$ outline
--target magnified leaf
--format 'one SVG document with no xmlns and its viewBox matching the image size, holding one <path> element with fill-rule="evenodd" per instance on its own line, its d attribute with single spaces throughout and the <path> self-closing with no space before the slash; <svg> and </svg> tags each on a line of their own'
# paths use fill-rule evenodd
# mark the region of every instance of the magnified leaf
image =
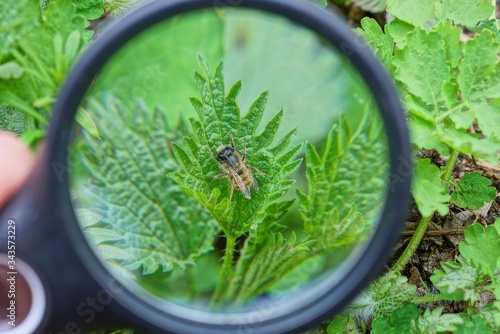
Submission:
<svg viewBox="0 0 500 334">
<path fill-rule="evenodd" d="M 308 188 L 307 195 L 299 191 L 300 203 L 300 211 L 305 228 L 311 237 L 317 241 L 317 247 L 326 251 L 358 242 L 366 237 L 380 208 L 384 202 L 384 190 L 387 177 L 387 153 L 381 129 L 371 112 L 367 111 L 364 119 L 357 129 L 351 130 L 346 119 L 342 118 L 334 126 L 328 136 L 324 153 L 321 157 L 312 145 L 307 146 L 306 153 Z M 370 137 L 370 128 L 375 129 Z"/>
<path fill-rule="evenodd" d="M 79 201 L 82 225 L 92 244 L 97 245 L 97 252 L 109 261 L 116 262 L 128 270 L 141 270 L 145 274 L 151 274 L 157 270 L 168 271 L 175 267 L 185 268 L 186 265 L 192 264 L 198 256 L 211 250 L 216 231 L 212 216 L 195 201 L 182 191 L 166 174 L 179 169 L 172 159 L 171 143 L 176 141 L 187 130 L 181 126 L 176 128 L 167 123 L 165 113 L 160 109 L 152 110 L 139 103 L 134 109 L 129 109 L 110 96 L 106 96 L 102 101 L 92 100 L 87 107 L 92 113 L 100 138 L 84 130 L 84 142 L 81 148 L 81 159 L 90 174 L 80 186 L 82 190 Z M 94 221 L 97 214 L 100 218 L 98 222 Z"/>
<path fill-rule="evenodd" d="M 293 182 L 286 178 L 299 167 L 301 160 L 293 160 L 302 148 L 300 144 L 288 150 L 289 144 L 295 133 L 294 129 L 272 148 L 284 111 L 278 111 L 260 133 L 257 131 L 266 107 L 267 93 L 262 93 L 253 104 L 245 115 L 241 116 L 236 99 L 241 88 L 241 83 L 237 82 L 226 95 L 222 64 L 221 62 L 213 74 L 204 56 L 199 58 L 203 74 L 195 73 L 195 79 L 201 91 L 201 101 L 192 97 L 191 101 L 198 114 L 198 119 L 190 118 L 195 138 L 184 138 L 184 143 L 174 143 L 173 150 L 176 158 L 183 168 L 184 173 L 176 172 L 169 174 L 185 192 L 192 196 L 211 212 L 226 234 L 235 237 L 252 230 L 257 230 L 258 226 L 263 223 L 270 226 L 279 219 L 292 202 L 278 202 Z M 247 154 L 245 164 L 254 167 L 267 175 L 263 175 L 250 168 L 259 185 L 259 192 L 249 188 L 251 199 L 244 197 L 236 186 L 230 203 L 230 178 L 214 179 L 214 176 L 226 172 L 212 156 L 217 154 L 216 149 L 222 145 L 231 145 L 231 136 L 234 140 L 236 149 L 244 153 L 245 147 Z"/>
</svg>

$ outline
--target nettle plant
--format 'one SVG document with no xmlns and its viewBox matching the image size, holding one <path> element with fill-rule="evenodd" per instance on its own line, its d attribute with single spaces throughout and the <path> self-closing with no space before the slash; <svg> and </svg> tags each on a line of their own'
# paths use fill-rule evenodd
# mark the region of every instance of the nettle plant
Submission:
<svg viewBox="0 0 500 334">
<path fill-rule="evenodd" d="M 491 333 L 500 331 L 500 232 L 500 219 L 486 228 L 478 224 L 471 225 L 465 232 L 465 240 L 458 245 L 460 253 L 455 262 L 443 262 L 442 269 L 432 274 L 431 281 L 440 293 L 417 297 L 415 286 L 407 283 L 407 279 L 400 274 L 412 257 L 433 217 L 447 215 L 451 205 L 467 210 L 477 210 L 493 201 L 498 193 L 489 180 L 478 173 L 465 173 L 459 181 L 452 177 L 459 154 L 466 154 L 495 165 L 499 160 L 500 136 L 498 129 L 500 122 L 500 22 L 495 17 L 494 2 L 478 0 L 442 1 L 427 1 L 387 0 L 387 10 L 395 18 L 382 28 L 374 19 L 364 18 L 358 31 L 362 38 L 369 44 L 391 74 L 399 88 L 407 112 L 412 142 L 416 152 L 422 148 L 435 150 L 448 158 L 446 165 L 441 168 L 433 164 L 430 159 L 416 159 L 414 170 L 415 176 L 412 193 L 422 219 L 407 248 L 388 273 L 372 284 L 346 311 L 344 315 L 336 318 L 329 326 L 328 333 L 340 333 L 370 322 L 373 333 L 435 333 L 452 331 L 458 333 Z M 428 309 L 422 314 L 416 305 L 440 300 L 463 301 L 467 311 L 459 314 L 442 314 L 443 308 Z M 478 298 L 493 294 L 497 300 L 484 305 L 478 304 Z M 472 36 L 464 39 L 464 31 L 470 31 Z"/>
<path fill-rule="evenodd" d="M 366 239 L 383 203 L 387 172 L 387 155 L 381 122 L 375 118 L 376 112 L 366 112 L 357 126 L 352 129 L 348 120 L 342 117 L 334 124 L 325 141 L 322 154 L 309 142 L 305 149 L 306 176 L 297 171 L 304 162 L 300 156 L 304 143 L 291 144 L 298 129 L 291 129 L 282 137 L 276 138 L 285 110 L 278 111 L 266 125 L 262 123 L 269 92 L 263 92 L 242 117 L 237 101 L 242 85 L 237 81 L 226 94 L 222 61 L 213 73 L 205 58 L 199 56 L 201 73 L 195 72 L 195 81 L 201 92 L 201 99 L 190 98 L 198 116 L 189 120 L 190 127 L 183 121 L 174 127 L 166 121 L 166 113 L 159 109 L 150 110 L 143 103 L 131 109 L 110 95 L 92 98 L 86 106 L 98 127 L 99 138 L 86 131 L 76 153 L 84 163 L 87 175 L 74 180 L 79 194 L 77 214 L 87 236 L 103 259 L 118 275 L 138 281 L 141 286 L 167 299 L 188 302 L 192 299 L 205 300 L 214 307 L 243 305 L 263 294 L 279 294 L 304 285 L 311 278 L 334 265 L 358 243 Z M 267 174 L 253 173 L 260 187 L 258 192 L 251 190 L 251 199 L 246 199 L 236 188 L 230 201 L 230 185 L 227 179 L 213 177 L 222 173 L 219 163 L 212 156 L 221 144 L 230 145 L 232 137 L 239 152 L 246 145 L 246 163 Z M 309 183 L 307 194 L 297 190 L 299 201 L 295 216 L 303 221 L 290 224 L 287 212 L 296 202 L 289 190 L 299 176 Z M 371 167 L 370 176 L 361 172 Z"/>
</svg>

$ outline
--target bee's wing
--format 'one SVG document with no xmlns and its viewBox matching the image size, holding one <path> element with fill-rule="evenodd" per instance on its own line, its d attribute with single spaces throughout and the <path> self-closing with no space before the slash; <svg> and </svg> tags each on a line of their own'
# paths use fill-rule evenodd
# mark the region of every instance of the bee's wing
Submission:
<svg viewBox="0 0 500 334">
<path fill-rule="evenodd" d="M 258 192 L 260 190 L 259 185 L 256 178 L 252 175 L 253 181 L 252 187 L 255 192 Z"/>
<path fill-rule="evenodd" d="M 242 193 L 245 198 L 250 199 L 251 199 L 250 190 L 249 186 L 246 185 L 241 177 L 234 169 L 230 168 L 229 167 L 228 172 L 230 175 L 232 180 L 236 183 L 238 190 Z"/>
</svg>

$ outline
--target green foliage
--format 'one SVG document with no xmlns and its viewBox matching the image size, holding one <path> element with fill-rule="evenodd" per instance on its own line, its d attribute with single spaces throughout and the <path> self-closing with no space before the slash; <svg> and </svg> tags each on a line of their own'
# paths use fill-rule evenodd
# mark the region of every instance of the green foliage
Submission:
<svg viewBox="0 0 500 334">
<path fill-rule="evenodd" d="M 302 240 L 297 243 L 296 236 L 293 232 L 287 241 L 281 233 L 274 233 L 260 238 L 252 238 L 241 254 L 241 259 L 238 263 L 235 269 L 235 279 L 233 279 L 225 292 L 223 299 L 228 300 L 233 300 L 237 302 L 244 302 L 252 299 L 266 292 L 272 287 L 301 263 L 307 259 L 309 255 L 309 245 L 313 242 L 309 240 Z M 297 282 L 300 284 L 305 282 Z"/>
<path fill-rule="evenodd" d="M 446 203 L 450 200 L 447 187 L 441 183 L 439 168 L 431 163 L 430 159 L 420 159 L 416 161 L 414 169 L 415 174 L 415 178 L 412 189 L 413 196 L 421 214 L 425 217 L 432 215 L 436 211 L 441 215 L 447 215 L 449 208 Z"/>
<path fill-rule="evenodd" d="M 497 131 L 492 130 L 498 122 L 500 110 L 491 100 L 499 97 L 500 72 L 497 54 L 500 50 L 500 44 L 489 29 L 483 29 L 473 38 L 465 43 L 460 40 L 461 29 L 453 24 L 473 25 L 488 18 L 494 10 L 488 1 L 477 1 L 441 2 L 432 0 L 419 2 L 399 0 L 389 1 L 388 11 L 398 18 L 386 26 L 385 33 L 377 26 L 373 19 L 363 18 L 361 34 L 382 58 L 385 65 L 394 75 L 399 86 L 406 88 L 401 92 L 410 116 L 409 122 L 412 133 L 412 140 L 416 148 L 435 148 L 443 154 L 448 156 L 450 148 L 485 159 L 493 163 L 498 161 L 497 151 L 500 144 Z M 475 120 L 487 138 L 480 138 L 467 131 Z"/>
<path fill-rule="evenodd" d="M 362 319 L 368 319 L 378 317 L 389 318 L 392 312 L 397 308 L 407 303 L 410 299 L 414 297 L 416 293 L 416 287 L 408 283 L 406 277 L 394 272 L 389 272 L 370 284 L 368 288 L 360 294 L 348 308 L 349 312 L 356 315 Z"/>
<path fill-rule="evenodd" d="M 20 1 L 7 0 L 0 3 L 0 30 L 2 42 L 0 46 L 0 103 L 5 106 L 12 107 L 15 115 L 11 122 L 15 123 L 22 118 L 24 124 L 20 129 L 18 125 L 4 124 L 1 129 L 10 129 L 14 127 L 26 134 L 26 138 L 33 140 L 43 134 L 47 126 L 47 121 L 58 90 L 69 70 L 88 41 L 92 36 L 92 31 L 86 29 L 89 24 L 89 20 L 98 18 L 102 13 L 103 0 L 88 0 L 75 2 L 67 0 L 52 1 L 41 7 L 37 1 L 24 0 Z M 4 122 L 10 123 L 9 119 Z"/>
<path fill-rule="evenodd" d="M 311 0 L 312 2 L 317 4 L 323 7 L 326 7 L 327 5 L 327 0 Z"/>
<path fill-rule="evenodd" d="M 197 257 L 211 250 L 216 231 L 215 224 L 210 214 L 177 187 L 175 183 L 166 176 L 167 173 L 178 170 L 169 146 L 188 132 L 186 126 L 181 122 L 177 127 L 167 124 L 165 113 L 161 110 L 152 110 L 140 104 L 133 109 L 129 109 L 110 96 L 105 96 L 101 101 L 91 100 L 87 108 L 96 122 L 101 138 L 97 138 L 88 132 L 84 132 L 84 143 L 79 148 L 81 159 L 89 175 L 79 177 L 84 180 L 77 188 L 81 191 L 77 212 L 87 237 L 106 261 L 118 264 L 129 271 L 140 269 L 143 274 L 150 274 L 158 270 L 169 271 L 176 267 L 184 268 L 194 263 Z"/>
<path fill-rule="evenodd" d="M 457 257 L 457 262 L 446 262 L 442 263 L 443 270 L 437 270 L 431 277 L 433 284 L 440 290 L 443 297 L 450 300 L 463 301 L 468 301 L 473 307 L 481 294 L 487 292 L 494 294 L 499 290 L 499 284 L 498 269 L 500 266 L 500 219 L 497 219 L 494 225 L 490 226 L 485 229 L 480 224 L 473 224 L 465 231 L 465 242 L 461 242 L 459 245 L 461 256 Z M 482 326 L 479 320 L 474 320 L 478 317 L 474 316 L 472 318 L 463 316 L 467 321 L 463 328 L 470 328 L 467 326 Z M 498 328 L 500 324 L 495 320 L 494 316 L 489 316 L 486 308 L 485 314 L 480 316 L 487 319 L 492 328 Z M 494 309 L 499 306 L 491 304 L 489 309 Z"/>
<path fill-rule="evenodd" d="M 491 185 L 491 181 L 485 177 L 481 176 L 479 172 L 472 173 L 466 173 L 458 184 L 455 185 L 455 191 L 452 193 L 450 201 L 455 204 L 463 208 L 468 208 L 472 210 L 480 209 L 485 203 L 489 203 L 496 197 L 497 193 L 496 189 Z"/>
<path fill-rule="evenodd" d="M 322 157 L 319 156 L 317 151 L 311 144 L 307 144 L 306 153 L 307 169 L 306 174 L 309 184 L 307 195 L 297 190 L 301 201 L 299 209 L 307 232 L 317 241 L 315 247 L 322 251 L 326 251 L 358 242 L 364 239 L 370 231 L 373 222 L 383 203 L 384 193 L 387 171 L 386 159 L 382 158 L 387 155 L 381 124 L 375 121 L 374 113 L 367 110 L 357 129 L 351 130 L 347 121 L 341 118 L 337 124 L 333 126 L 327 138 L 326 147 Z M 368 168 L 371 172 L 367 173 Z"/>
<path fill-rule="evenodd" d="M 393 334 L 410 333 L 412 328 L 412 323 L 417 319 L 420 314 L 420 310 L 412 303 L 408 303 L 400 307 L 395 309 L 392 313 L 389 318 L 385 318 L 379 317 L 375 319 L 372 323 L 372 334 Z"/>
<path fill-rule="evenodd" d="M 240 117 L 240 111 L 236 99 L 241 88 L 241 83 L 237 82 L 226 96 L 221 62 L 213 75 L 206 60 L 200 57 L 200 65 L 204 71 L 203 75 L 196 72 L 195 79 L 202 94 L 202 101 L 192 97 L 191 101 L 198 114 L 198 119 L 190 118 L 195 137 L 184 138 L 184 148 L 174 142 L 173 150 L 177 160 L 182 166 L 185 174 L 175 172 L 170 175 L 184 191 L 201 203 L 211 213 L 226 234 L 235 237 L 252 230 L 256 230 L 261 223 L 271 227 L 294 201 L 277 202 L 294 182 L 286 178 L 300 166 L 301 160 L 293 160 L 302 148 L 300 144 L 288 150 L 288 146 L 297 130 L 292 130 L 273 147 L 269 146 L 274 142 L 284 110 L 277 113 L 260 133 L 256 133 L 264 112 L 268 96 L 267 92 L 262 93 L 250 108 L 244 117 Z M 267 174 L 267 176 L 253 173 L 260 187 L 259 193 L 252 191 L 250 202 L 236 190 L 231 202 L 229 200 L 230 185 L 227 179 L 212 178 L 222 172 L 218 162 L 211 157 L 210 152 L 215 155 L 216 149 L 223 144 L 230 145 L 230 134 L 234 138 L 236 149 L 243 151 L 246 144 L 247 159 L 245 163 Z"/>
<path fill-rule="evenodd" d="M 456 314 L 442 314 L 443 308 L 439 307 L 432 310 L 426 309 L 422 316 L 417 319 L 413 324 L 411 333 L 419 334 L 422 333 L 431 334 L 435 334 L 450 331 L 455 331 L 459 325 L 464 322 L 460 315 Z"/>
<path fill-rule="evenodd" d="M 141 98 L 150 109 L 159 106 L 168 106 L 168 120 L 175 123 L 181 114 L 186 118 L 197 115 L 186 96 L 196 96 L 199 92 L 198 87 L 192 77 L 192 72 L 197 66 L 196 57 L 192 56 L 198 52 L 202 52 L 211 63 L 215 63 L 224 57 L 223 49 L 224 45 L 223 35 L 227 25 L 227 21 L 214 11 L 197 11 L 177 19 L 166 20 L 148 29 L 121 48 L 102 69 L 100 74 L 92 89 L 93 93 L 103 93 L 110 92 L 132 108 L 137 98 Z M 106 1 L 107 6 L 118 5 L 122 2 L 130 2 L 135 0 Z"/>
<path fill-rule="evenodd" d="M 454 333 L 457 334 L 494 334 L 493 329 L 486 319 L 480 316 L 481 315 L 476 315 L 470 316 L 463 314 L 462 317 L 464 320 L 463 324 L 458 325 Z"/>
<path fill-rule="evenodd" d="M 459 153 L 469 154 L 494 164 L 498 163 L 500 142 L 497 126 L 500 122 L 500 76 L 498 20 L 494 19 L 494 8 L 490 1 L 475 0 L 445 1 L 428 0 L 424 1 L 387 0 L 387 11 L 396 17 L 382 29 L 374 19 L 364 18 L 358 32 L 368 43 L 393 77 L 400 90 L 408 115 L 411 139 L 415 149 L 436 149 L 440 154 L 450 156 L 447 166 L 441 170 L 428 159 L 416 159 L 414 170 L 415 174 L 412 193 L 418 208 L 423 217 L 421 225 L 425 228 L 435 212 L 445 216 L 449 210 L 449 202 L 473 210 L 478 209 L 495 198 L 497 192 L 489 180 L 477 173 L 466 173 L 460 182 L 453 181 L 452 172 Z M 460 256 L 457 261 L 442 263 L 443 270 L 437 270 L 431 278 L 432 282 L 441 292 L 441 298 L 458 301 L 466 301 L 474 305 L 482 293 L 499 293 L 497 273 L 500 267 L 498 222 L 484 231 L 480 225 L 472 225 L 465 233 L 466 242 L 460 244 Z M 492 309 L 498 314 L 498 306 L 495 302 L 484 307 L 484 314 L 471 310 L 466 314 L 441 314 L 442 309 L 427 310 L 420 316 L 413 303 L 397 309 L 397 304 L 389 307 L 387 312 L 376 315 L 372 323 L 373 333 L 390 332 L 433 333 L 451 331 L 458 333 L 488 333 L 498 326 L 499 317 L 493 316 Z M 460 24 L 478 33 L 466 42 L 461 39 L 462 30 Z M 424 232 L 418 230 L 411 246 L 414 251 Z M 482 135 L 469 131 L 477 123 Z M 409 302 L 413 297 L 409 294 L 400 303 Z M 367 291 L 374 291 L 378 281 L 370 286 Z M 454 185 L 454 192 L 450 194 L 449 185 Z M 384 276 L 392 277 L 390 272 Z M 411 321 L 411 330 L 407 327 Z"/>
</svg>

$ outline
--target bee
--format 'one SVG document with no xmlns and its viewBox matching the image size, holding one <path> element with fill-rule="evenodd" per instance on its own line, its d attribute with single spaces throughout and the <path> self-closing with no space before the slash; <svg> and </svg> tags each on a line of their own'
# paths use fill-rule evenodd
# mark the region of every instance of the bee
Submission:
<svg viewBox="0 0 500 334">
<path fill-rule="evenodd" d="M 228 178 L 230 181 L 230 192 L 229 201 L 231 201 L 235 187 L 246 198 L 250 200 L 251 196 L 250 189 L 256 192 L 259 192 L 259 185 L 251 171 L 252 170 L 257 173 L 268 177 L 270 176 L 252 166 L 245 164 L 245 160 L 247 155 L 246 150 L 246 140 L 244 140 L 244 145 L 243 152 L 237 150 L 231 132 L 230 135 L 231 145 L 222 145 L 217 148 L 217 157 L 212 153 L 210 149 L 208 150 L 213 159 L 217 161 L 224 172 L 212 178 Z"/>
</svg>

